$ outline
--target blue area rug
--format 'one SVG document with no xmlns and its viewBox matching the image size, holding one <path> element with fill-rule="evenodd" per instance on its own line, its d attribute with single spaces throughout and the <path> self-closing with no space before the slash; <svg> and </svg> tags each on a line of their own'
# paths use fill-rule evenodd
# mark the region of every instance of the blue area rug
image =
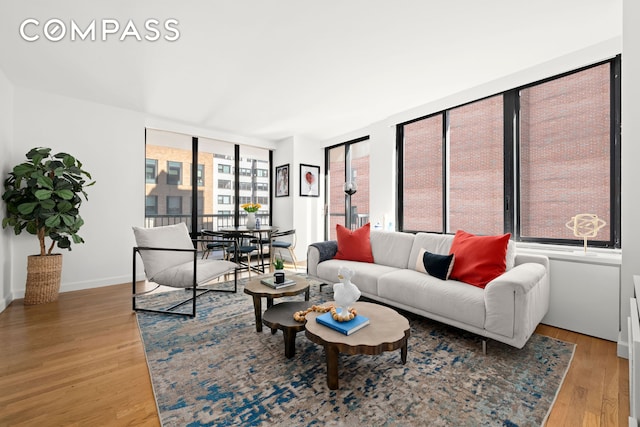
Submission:
<svg viewBox="0 0 640 427">
<path fill-rule="evenodd" d="M 297 334 L 295 358 L 285 359 L 282 332 L 272 335 L 268 327 L 261 333 L 256 332 L 251 298 L 242 292 L 241 280 L 238 294 L 210 293 L 199 298 L 198 316 L 193 319 L 137 312 L 138 322 L 144 345 L 161 421 L 164 426 L 482 426 L 540 426 L 545 421 L 573 357 L 575 345 L 535 334 L 522 350 L 489 341 L 487 356 L 482 354 L 480 337 L 416 316 L 408 315 L 411 326 L 407 363 L 402 365 L 399 351 L 387 352 L 377 356 L 357 355 L 340 355 L 339 375 L 340 389 L 332 391 L 326 386 L 326 368 L 323 349 L 310 341 L 301 333 Z M 163 304 L 184 296 L 184 290 L 148 295 L 148 302 Z M 331 288 L 326 286 L 320 294 L 317 285 L 312 285 L 311 300 L 318 303 L 332 300 Z M 284 300 L 302 300 L 301 296 Z"/>
</svg>

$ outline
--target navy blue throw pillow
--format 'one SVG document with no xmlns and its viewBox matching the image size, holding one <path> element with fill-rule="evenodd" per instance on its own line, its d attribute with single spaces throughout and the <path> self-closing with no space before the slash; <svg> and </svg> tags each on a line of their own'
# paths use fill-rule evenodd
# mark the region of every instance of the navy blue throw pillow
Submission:
<svg viewBox="0 0 640 427">
<path fill-rule="evenodd" d="M 454 254 L 444 255 L 433 254 L 421 248 L 416 263 L 416 270 L 430 275 L 443 280 L 447 280 L 453 268 L 455 255 Z"/>
</svg>

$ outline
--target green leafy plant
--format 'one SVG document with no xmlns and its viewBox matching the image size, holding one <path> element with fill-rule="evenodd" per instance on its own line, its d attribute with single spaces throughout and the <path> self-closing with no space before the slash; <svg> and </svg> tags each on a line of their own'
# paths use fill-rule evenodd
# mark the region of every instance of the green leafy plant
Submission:
<svg viewBox="0 0 640 427">
<path fill-rule="evenodd" d="M 281 258 L 278 258 L 274 259 L 273 265 L 276 270 L 283 270 L 284 268 L 284 260 Z"/>
<path fill-rule="evenodd" d="M 96 181 L 88 182 L 92 176 L 82 169 L 82 163 L 74 157 L 65 153 L 51 154 L 51 149 L 39 147 L 30 150 L 26 155 L 27 161 L 15 166 L 4 183 L 4 191 L 2 198 L 6 203 L 6 216 L 2 222 L 2 228 L 13 227 L 15 234 L 20 234 L 25 230 L 29 233 L 37 236 L 40 244 L 40 256 L 50 255 L 55 245 L 62 249 L 71 250 L 71 243 L 85 243 L 77 233 L 84 222 L 78 212 L 82 202 L 81 194 L 86 201 L 88 196 L 84 189 L 89 186 L 94 185 Z M 45 241 L 46 236 L 52 240 L 50 247 L 46 250 Z"/>
</svg>

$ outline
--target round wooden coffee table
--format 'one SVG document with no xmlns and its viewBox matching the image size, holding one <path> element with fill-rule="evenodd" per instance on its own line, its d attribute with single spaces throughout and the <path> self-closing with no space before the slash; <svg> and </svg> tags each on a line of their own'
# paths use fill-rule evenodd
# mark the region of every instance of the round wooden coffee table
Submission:
<svg viewBox="0 0 640 427">
<path fill-rule="evenodd" d="M 274 298 L 280 298 L 286 296 L 293 296 L 305 293 L 305 301 L 309 301 L 310 285 L 305 275 L 291 274 L 287 274 L 286 279 L 291 279 L 297 282 L 293 285 L 278 289 L 274 289 L 261 283 L 260 280 L 267 277 L 272 277 L 272 275 L 258 276 L 260 277 L 249 279 L 244 288 L 244 293 L 252 296 L 253 300 L 256 324 L 256 332 L 262 332 L 262 298 L 266 298 L 267 304 L 267 308 L 272 307 Z"/>
<path fill-rule="evenodd" d="M 299 311 L 304 311 L 312 305 L 309 301 L 289 301 L 279 303 L 272 306 L 265 311 L 263 315 L 263 323 L 273 331 L 282 330 L 284 335 L 285 355 L 288 359 L 294 357 L 295 353 L 295 342 L 296 334 L 305 329 L 305 322 L 298 322 L 293 318 L 293 314 Z"/>
<path fill-rule="evenodd" d="M 310 312 L 306 317 L 305 333 L 308 339 L 317 344 L 324 346 L 325 350 L 327 367 L 327 383 L 330 390 L 338 389 L 338 361 L 339 353 L 376 355 L 386 351 L 401 350 L 401 363 L 406 364 L 408 340 L 410 333 L 410 326 L 408 320 L 391 308 L 376 304 L 364 302 L 356 302 L 354 306 L 358 314 L 369 318 L 370 324 L 348 336 L 315 322 L 315 318 L 322 313 Z"/>
</svg>

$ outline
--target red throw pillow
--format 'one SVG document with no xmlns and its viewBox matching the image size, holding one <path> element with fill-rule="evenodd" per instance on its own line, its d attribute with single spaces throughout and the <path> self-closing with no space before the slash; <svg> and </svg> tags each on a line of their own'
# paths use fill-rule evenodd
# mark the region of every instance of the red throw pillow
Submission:
<svg viewBox="0 0 640 427">
<path fill-rule="evenodd" d="M 370 223 L 368 223 L 360 228 L 352 231 L 339 224 L 336 227 L 338 249 L 334 259 L 357 261 L 372 263 L 374 262 L 371 248 L 370 237 Z"/>
<path fill-rule="evenodd" d="M 510 233 L 500 236 L 477 236 L 458 229 L 453 240 L 450 253 L 455 255 L 455 262 L 449 278 L 483 288 L 492 280 L 504 273 L 506 270 L 506 255 L 508 242 L 511 236 Z"/>
</svg>

